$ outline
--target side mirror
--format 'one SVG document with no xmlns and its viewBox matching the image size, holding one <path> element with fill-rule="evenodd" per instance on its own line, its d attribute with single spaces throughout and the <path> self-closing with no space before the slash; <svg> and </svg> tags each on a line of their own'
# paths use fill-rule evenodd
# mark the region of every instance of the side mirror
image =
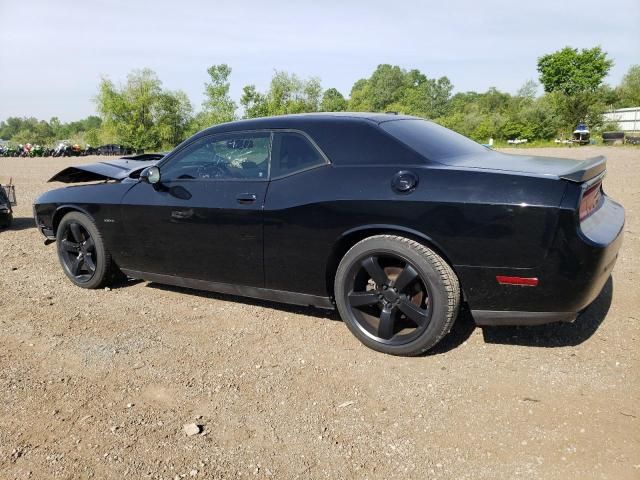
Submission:
<svg viewBox="0 0 640 480">
<path fill-rule="evenodd" d="M 154 185 L 159 183 L 161 178 L 161 174 L 159 168 L 156 166 L 150 166 L 142 171 L 140 174 L 140 180 L 146 183 Z"/>
</svg>

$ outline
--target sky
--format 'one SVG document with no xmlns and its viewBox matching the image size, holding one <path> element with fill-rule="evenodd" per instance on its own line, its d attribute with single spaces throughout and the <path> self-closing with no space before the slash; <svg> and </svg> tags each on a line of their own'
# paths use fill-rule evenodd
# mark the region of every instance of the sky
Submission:
<svg viewBox="0 0 640 480">
<path fill-rule="evenodd" d="M 355 80 L 369 76 L 379 63 L 391 63 L 407 69 L 418 68 L 430 78 L 448 76 L 457 91 L 484 91 L 492 86 L 513 93 L 529 79 L 537 80 L 536 58 L 568 45 L 579 49 L 600 45 L 615 62 L 606 83 L 617 85 L 631 65 L 640 64 L 640 0 L 619 0 L 609 3 L 598 0 L 473 1 L 469 0 L 421 1 L 389 0 L 343 1 L 165 0 L 146 1 L 98 0 L 0 0 L 0 120 L 12 116 L 58 117 L 63 121 L 77 120 L 95 113 L 94 97 L 101 77 L 106 76 L 118 84 L 126 81 L 127 73 L 134 69 L 148 67 L 156 71 L 166 89 L 185 91 L 198 110 L 210 64 L 228 63 L 232 68 L 231 95 L 237 103 L 244 85 L 251 84 L 265 91 L 275 70 L 284 70 L 304 77 L 320 77 L 324 88 L 335 87 L 347 97 Z"/>
</svg>

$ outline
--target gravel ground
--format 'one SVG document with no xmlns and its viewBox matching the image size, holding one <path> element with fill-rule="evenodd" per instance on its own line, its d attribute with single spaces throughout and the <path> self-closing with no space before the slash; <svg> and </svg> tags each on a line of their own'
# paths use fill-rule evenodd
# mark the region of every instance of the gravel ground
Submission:
<svg viewBox="0 0 640 480">
<path fill-rule="evenodd" d="M 475 328 L 469 317 L 462 317 L 436 351 L 422 358 L 398 358 L 376 353 L 359 344 L 334 313 L 136 282 L 109 290 L 87 291 L 72 286 L 60 269 L 53 246 L 45 247 L 31 220 L 31 203 L 39 193 L 57 186 L 44 181 L 67 164 L 95 161 L 95 157 L 78 159 L 0 159 L 0 181 L 12 175 L 20 196 L 13 228 L 0 234 L 0 478 L 398 478 L 465 479 L 563 478 L 640 479 L 639 273 L 640 269 L 640 149 L 587 147 L 514 151 L 519 153 L 582 158 L 604 153 L 609 159 L 605 190 L 626 206 L 627 224 L 623 249 L 612 279 L 594 304 L 574 324 L 521 328 Z"/>
</svg>

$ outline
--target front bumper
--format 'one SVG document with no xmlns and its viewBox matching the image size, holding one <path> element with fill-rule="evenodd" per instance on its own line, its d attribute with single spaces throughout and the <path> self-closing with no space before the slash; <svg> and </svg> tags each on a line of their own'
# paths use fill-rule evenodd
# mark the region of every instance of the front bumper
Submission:
<svg viewBox="0 0 640 480">
<path fill-rule="evenodd" d="M 52 219 L 54 210 L 51 206 L 34 204 L 32 208 L 34 221 L 38 230 L 46 237 L 45 243 L 55 242 L 56 234 L 52 226 Z"/>
<path fill-rule="evenodd" d="M 45 240 L 44 241 L 45 245 L 48 245 L 56 241 L 56 237 L 53 231 L 53 230 L 45 228 L 46 227 L 39 227 L 40 232 L 45 236 Z"/>
<path fill-rule="evenodd" d="M 44 226 L 39 225 L 38 228 L 43 235 L 47 238 L 53 240 L 56 238 L 54 233 L 53 230 Z"/>
</svg>

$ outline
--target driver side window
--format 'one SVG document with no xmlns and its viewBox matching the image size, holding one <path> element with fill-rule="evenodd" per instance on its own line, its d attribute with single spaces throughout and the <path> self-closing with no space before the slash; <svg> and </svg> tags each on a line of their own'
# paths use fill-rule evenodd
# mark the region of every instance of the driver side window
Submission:
<svg viewBox="0 0 640 480">
<path fill-rule="evenodd" d="M 271 143 L 271 134 L 267 132 L 248 132 L 213 135 L 200 138 L 180 152 L 162 168 L 162 178 L 168 181 L 183 180 L 236 179 L 241 180 L 268 180 Z"/>
</svg>

